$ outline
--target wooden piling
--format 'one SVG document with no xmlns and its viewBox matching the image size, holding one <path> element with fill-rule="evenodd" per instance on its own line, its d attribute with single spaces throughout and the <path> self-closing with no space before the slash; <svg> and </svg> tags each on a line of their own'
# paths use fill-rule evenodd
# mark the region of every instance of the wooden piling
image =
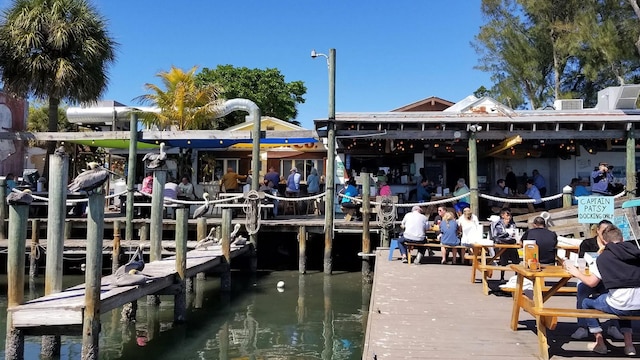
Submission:
<svg viewBox="0 0 640 360">
<path fill-rule="evenodd" d="M 0 239 L 7 239 L 7 225 L 6 221 L 8 216 L 8 208 L 6 202 L 2 200 L 2 204 L 0 206 Z M 7 193 L 7 186 L 5 177 L 0 177 L 0 199 L 6 199 Z"/>
<path fill-rule="evenodd" d="M 572 206 L 574 204 L 572 203 L 573 197 L 573 189 L 571 186 L 567 185 L 563 188 L 563 208 L 568 208 Z"/>
<path fill-rule="evenodd" d="M 333 350 L 334 326 L 332 325 L 334 320 L 332 306 L 332 280 L 331 276 L 325 276 L 323 283 L 324 307 L 323 330 L 324 347 L 321 353 L 322 360 L 329 360 L 333 359 Z"/>
<path fill-rule="evenodd" d="M 207 225 L 206 218 L 202 217 L 197 218 L 196 227 L 196 240 L 200 240 L 205 238 L 208 235 L 207 230 Z"/>
<path fill-rule="evenodd" d="M 116 272 L 120 265 L 121 251 L 121 239 L 120 235 L 121 231 L 121 224 L 120 220 L 115 220 L 113 223 L 113 235 L 112 258 L 112 274 Z"/>
<path fill-rule="evenodd" d="M 140 242 L 144 242 L 149 241 L 149 223 L 145 222 L 141 225 L 139 232 L 139 240 Z"/>
<path fill-rule="evenodd" d="M 133 112 L 130 115 L 130 131 L 129 150 L 128 165 L 127 186 L 126 211 L 125 209 L 126 220 L 125 239 L 129 241 L 133 240 L 134 228 L 133 224 L 134 210 L 134 192 L 136 172 L 137 162 L 137 129 L 138 115 Z"/>
<path fill-rule="evenodd" d="M 150 241 L 150 261 L 162 260 L 162 248 L 163 216 L 164 209 L 163 205 L 164 199 L 163 194 L 166 181 L 166 170 L 156 170 L 153 174 L 153 182 L 151 214 Z"/>
<path fill-rule="evenodd" d="M 71 236 L 72 222 L 66 222 L 66 206 L 67 194 L 69 159 L 67 155 L 60 156 L 55 154 L 49 156 L 50 169 L 49 183 L 47 225 L 47 246 L 45 270 L 45 295 L 62 292 L 63 288 L 63 262 L 64 240 Z M 46 335 L 41 338 L 41 357 L 46 359 L 56 357 L 61 353 L 61 339 L 60 335 Z"/>
<path fill-rule="evenodd" d="M 303 275 L 299 275 L 298 282 L 298 289 L 297 310 L 296 308 L 297 316 L 297 321 L 298 325 L 304 325 L 306 320 L 305 294 L 305 283 L 306 277 Z"/>
<path fill-rule="evenodd" d="M 363 205 L 361 209 L 363 222 L 362 229 L 363 227 L 362 238 L 362 265 L 361 269 L 362 273 L 362 279 L 364 283 L 370 283 L 373 281 L 371 261 L 372 263 L 372 257 L 368 255 L 371 253 L 370 228 L 369 220 L 370 222 L 370 177 L 369 173 L 361 173 Z"/>
<path fill-rule="evenodd" d="M 178 276 L 179 288 L 177 292 L 174 296 L 174 322 L 181 323 L 186 321 L 187 308 L 186 295 L 186 269 L 188 222 L 188 217 L 189 213 L 187 208 L 181 206 L 176 209 L 176 231 L 175 235 L 176 241 L 176 251 L 175 266 Z"/>
<path fill-rule="evenodd" d="M 299 274 L 306 274 L 306 240 L 307 234 L 306 230 L 306 226 L 299 226 L 298 231 L 299 253 Z"/>
<path fill-rule="evenodd" d="M 8 279 L 7 302 L 7 309 L 24 303 L 24 292 L 25 276 L 24 272 L 25 264 L 25 247 L 27 232 L 27 224 L 29 209 L 29 205 L 11 205 L 9 208 L 9 215 L 8 238 L 9 242 L 7 262 L 7 275 Z M 12 327 L 12 313 L 7 310 L 7 330 L 5 346 L 5 358 L 8 360 L 20 360 L 24 359 L 24 331 L 16 329 Z"/>
<path fill-rule="evenodd" d="M 40 219 L 31 219 L 31 244 L 29 257 L 30 261 L 29 270 L 29 278 L 32 279 L 36 278 L 38 275 L 38 269 L 39 247 L 39 241 Z"/>
<path fill-rule="evenodd" d="M 222 231 L 221 244 L 222 258 L 220 278 L 221 284 L 221 292 L 228 292 L 231 290 L 230 257 L 230 238 L 232 219 L 232 209 L 222 209 Z"/>
<path fill-rule="evenodd" d="M 104 212 L 105 198 L 103 193 L 95 193 L 89 196 L 89 201 L 87 221 L 87 257 L 85 277 L 85 305 L 83 322 L 82 341 L 82 349 L 81 360 L 97 359 L 99 355 L 99 337 L 101 325 L 100 320 L 100 297 L 102 270 L 102 250 L 104 234 Z"/>
</svg>

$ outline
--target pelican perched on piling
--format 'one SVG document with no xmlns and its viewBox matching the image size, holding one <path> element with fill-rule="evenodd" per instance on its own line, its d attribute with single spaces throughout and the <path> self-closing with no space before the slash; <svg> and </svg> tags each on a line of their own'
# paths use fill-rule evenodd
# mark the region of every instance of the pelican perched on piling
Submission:
<svg viewBox="0 0 640 360">
<path fill-rule="evenodd" d="M 73 192 L 83 191 L 90 193 L 99 188 L 106 182 L 110 174 L 118 175 L 106 169 L 95 162 L 89 162 L 87 165 L 88 169 L 78 175 L 68 186 L 68 191 Z"/>
<path fill-rule="evenodd" d="M 167 153 L 163 150 L 165 145 L 163 141 L 160 145 L 159 153 L 151 153 L 153 152 L 148 153 L 143 157 L 143 161 L 148 169 L 156 169 L 164 166 L 167 158 Z"/>
<path fill-rule="evenodd" d="M 30 205 L 33 200 L 32 192 L 28 188 L 23 191 L 13 191 L 8 194 L 6 200 L 9 205 Z"/>
<path fill-rule="evenodd" d="M 205 202 L 204 205 L 200 206 L 196 208 L 193 214 L 193 218 L 196 219 L 202 216 L 208 212 L 209 210 L 209 194 L 206 192 L 202 194 Z"/>
</svg>

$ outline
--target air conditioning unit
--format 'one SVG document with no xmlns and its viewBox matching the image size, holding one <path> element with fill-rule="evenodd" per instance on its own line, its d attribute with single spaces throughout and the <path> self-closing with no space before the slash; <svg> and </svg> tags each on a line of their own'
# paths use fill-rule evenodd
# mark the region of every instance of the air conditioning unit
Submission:
<svg viewBox="0 0 640 360">
<path fill-rule="evenodd" d="M 581 99 L 564 99 L 562 100 L 555 100 L 554 103 L 554 108 L 557 110 L 582 110 L 583 108 L 583 100 Z"/>
</svg>

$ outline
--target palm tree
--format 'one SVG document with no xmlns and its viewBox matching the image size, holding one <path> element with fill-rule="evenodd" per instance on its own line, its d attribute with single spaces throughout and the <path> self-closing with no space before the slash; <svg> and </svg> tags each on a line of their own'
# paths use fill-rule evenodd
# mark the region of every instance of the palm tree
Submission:
<svg viewBox="0 0 640 360">
<path fill-rule="evenodd" d="M 186 72 L 179 68 L 172 66 L 168 72 L 162 71 L 155 75 L 161 79 L 163 87 L 148 83 L 144 86 L 150 92 L 134 99 L 143 104 L 151 105 L 159 108 L 159 112 L 145 112 L 141 114 L 141 120 L 148 125 L 155 125 L 162 129 L 166 129 L 174 126 L 180 130 L 216 129 L 219 121 L 216 115 L 219 108 L 223 102 L 219 97 L 221 89 L 215 85 L 197 85 L 195 73 L 198 67 L 196 65 Z M 178 170 L 183 175 L 192 176 L 191 162 L 191 149 L 185 151 L 181 148 L 178 163 Z"/>
<path fill-rule="evenodd" d="M 116 43 L 109 35 L 106 28 L 106 22 L 86 0 L 14 0 L 12 6 L 3 12 L 0 21 L 0 77 L 6 91 L 22 97 L 30 96 L 43 100 L 48 100 L 48 131 L 55 132 L 58 126 L 58 108 L 62 99 L 71 104 L 83 103 L 96 101 L 106 88 L 108 79 L 106 69 L 114 61 Z M 52 154 L 56 147 L 56 143 L 50 142 L 47 147 L 47 153 Z M 45 162 L 44 175 L 48 176 L 49 164 L 47 155 Z"/>
</svg>

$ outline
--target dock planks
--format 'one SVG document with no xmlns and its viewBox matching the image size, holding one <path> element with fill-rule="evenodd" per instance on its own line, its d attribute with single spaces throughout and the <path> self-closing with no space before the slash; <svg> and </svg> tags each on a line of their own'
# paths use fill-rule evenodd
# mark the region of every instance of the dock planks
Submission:
<svg viewBox="0 0 640 360">
<path fill-rule="evenodd" d="M 51 294 L 8 309 L 15 328 L 23 331 L 27 334 L 62 334 L 67 335 L 71 332 L 81 332 L 83 319 L 85 288 L 83 283 L 57 293 Z M 175 256 L 147 263 L 142 273 L 150 277 L 146 284 L 129 286 L 116 286 L 112 285 L 115 279 L 111 274 L 101 279 L 100 311 L 104 313 L 123 305 L 172 287 L 176 283 Z M 213 269 L 222 262 L 222 252 L 219 244 L 205 249 L 192 250 L 187 252 L 186 277 L 193 277 L 198 273 Z M 249 244 L 240 246 L 231 245 L 231 258 L 245 254 L 251 249 Z"/>
<path fill-rule="evenodd" d="M 484 296 L 480 283 L 469 284 L 470 265 L 441 265 L 438 258 L 427 258 L 422 265 L 402 264 L 399 260 L 388 261 L 388 250 L 377 250 L 374 281 L 373 285 L 362 359 L 465 359 L 471 356 L 475 359 L 537 359 L 539 352 L 534 320 L 527 312 L 521 312 L 518 331 L 512 331 L 509 327 L 513 302 L 512 297 Z M 560 318 L 557 329 L 548 332 L 551 359 L 572 359 L 593 358 L 594 354 L 587 349 L 587 344 L 594 339 L 574 340 L 569 337 L 576 328 L 576 318 Z M 571 295 L 553 296 L 548 302 L 559 307 L 575 307 L 575 296 Z M 611 358 L 624 358 L 622 341 L 612 340 L 605 335 L 609 344 Z M 493 279 L 499 279 L 499 273 L 495 271 Z M 637 324 L 634 323 L 634 333 L 638 334 Z M 506 278 L 512 276 L 514 272 L 506 272 Z M 603 322 L 603 329 L 609 325 Z M 603 359 L 609 357 L 597 356 Z"/>
</svg>

